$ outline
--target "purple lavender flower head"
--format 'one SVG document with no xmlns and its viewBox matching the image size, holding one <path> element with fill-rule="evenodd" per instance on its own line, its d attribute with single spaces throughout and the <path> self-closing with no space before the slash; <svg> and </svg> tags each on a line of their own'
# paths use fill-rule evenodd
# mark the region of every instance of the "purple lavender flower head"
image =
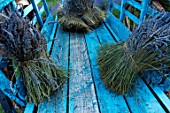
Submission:
<svg viewBox="0 0 170 113">
<path fill-rule="evenodd" d="M 111 0 L 95 0 L 95 5 L 99 7 L 103 10 L 108 10 L 109 9 L 109 5 Z"/>
</svg>

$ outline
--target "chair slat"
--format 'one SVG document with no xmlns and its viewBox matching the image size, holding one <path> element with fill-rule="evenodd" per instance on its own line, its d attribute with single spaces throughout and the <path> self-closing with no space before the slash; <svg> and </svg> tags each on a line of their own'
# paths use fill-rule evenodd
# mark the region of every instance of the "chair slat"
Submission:
<svg viewBox="0 0 170 113">
<path fill-rule="evenodd" d="M 118 4 L 113 3 L 114 8 L 118 9 L 120 12 L 119 20 L 122 22 L 123 22 L 124 18 L 125 15 L 129 17 L 131 20 L 137 24 L 141 23 L 143 20 L 145 16 L 146 15 L 149 8 L 149 5 L 148 7 L 150 0 L 142 0 L 142 2 L 140 3 L 134 0 L 122 0 L 121 3 L 120 7 Z M 140 16 L 139 18 L 130 13 L 129 11 L 125 9 L 126 5 L 127 4 L 128 4 L 134 7 L 139 10 L 140 10 Z M 150 10 L 151 11 L 152 11 L 151 7 Z"/>
<path fill-rule="evenodd" d="M 147 13 L 147 12 L 149 5 L 150 0 L 142 0 L 142 7 L 140 15 L 140 22 L 142 22 L 144 18 Z"/>
<path fill-rule="evenodd" d="M 46 0 L 41 0 L 43 1 L 43 5 L 46 12 L 47 17 L 50 13 Z"/>
<path fill-rule="evenodd" d="M 34 109 L 34 104 L 28 103 L 26 106 L 26 110 L 25 108 L 24 113 L 33 113 Z"/>
<path fill-rule="evenodd" d="M 32 4 L 30 4 L 25 8 L 24 9 L 24 13 L 23 17 L 26 17 L 33 9 L 33 8 Z M 35 3 L 36 5 L 42 1 L 40 0 L 36 0 Z"/>
<path fill-rule="evenodd" d="M 40 26 L 41 30 L 43 26 L 43 22 L 38 10 L 38 7 L 34 0 L 30 0 L 32 4 L 34 11 L 36 15 L 36 17 Z M 42 0 L 38 0 L 40 1 Z"/>
<path fill-rule="evenodd" d="M 7 5 L 13 1 L 14 0 L 2 0 L 0 4 L 0 10 L 1 10 Z"/>
<path fill-rule="evenodd" d="M 23 17 L 26 17 L 33 9 L 32 4 L 28 5 L 24 10 L 24 14 Z"/>
<path fill-rule="evenodd" d="M 125 14 L 124 16 L 125 10 L 125 6 L 124 8 L 126 1 L 127 0 L 122 0 L 121 3 L 120 14 L 119 19 L 122 23 L 124 18 Z"/>
<path fill-rule="evenodd" d="M 134 22 L 137 24 L 141 23 L 140 22 L 140 20 L 135 16 L 131 13 L 129 11 L 125 10 L 124 14 L 130 18 L 132 21 L 133 19 L 133 23 Z"/>
<path fill-rule="evenodd" d="M 134 0 L 127 0 L 127 3 L 136 8 L 139 10 L 143 9 L 142 8 L 142 5 Z"/>
<path fill-rule="evenodd" d="M 120 11 L 121 8 L 118 4 L 114 3 L 113 2 L 113 7 L 119 11 Z"/>
</svg>

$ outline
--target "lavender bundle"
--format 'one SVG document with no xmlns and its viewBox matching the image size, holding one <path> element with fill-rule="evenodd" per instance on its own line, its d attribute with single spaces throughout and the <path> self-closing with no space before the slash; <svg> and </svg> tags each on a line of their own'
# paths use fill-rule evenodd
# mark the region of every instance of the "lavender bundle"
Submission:
<svg viewBox="0 0 170 113">
<path fill-rule="evenodd" d="M 18 67 L 17 68 L 22 75 L 22 80 L 27 90 L 27 101 L 33 103 L 38 104 L 44 100 L 45 98 L 49 97 L 52 92 L 53 91 L 59 89 L 65 81 L 66 77 L 66 75 L 62 68 L 56 65 L 50 58 L 46 53 L 46 46 L 47 44 L 45 38 L 41 35 L 39 31 L 34 28 L 29 21 L 30 20 L 25 20 L 19 16 L 20 15 L 15 12 L 9 12 L 0 15 L 0 40 L 1 48 L 3 49 L 4 53 L 3 57 L 6 57 L 13 60 L 13 62 L 15 62 Z"/>
<path fill-rule="evenodd" d="M 155 70 L 161 73 L 168 71 L 170 64 L 169 65 L 170 59 L 170 48 L 169 50 L 170 44 L 170 13 L 166 13 L 164 14 L 160 14 L 150 17 L 137 27 L 133 32 L 130 38 L 125 42 L 116 44 L 104 45 L 100 48 L 99 52 L 98 61 L 99 66 L 102 80 L 107 87 L 117 94 L 122 94 L 124 95 L 127 91 L 128 89 L 132 87 L 134 82 L 138 76 L 137 75 L 145 71 L 150 70 Z"/>
<path fill-rule="evenodd" d="M 58 21 L 62 26 L 64 30 L 69 31 L 73 31 L 86 32 L 91 30 L 89 29 L 92 29 L 96 27 L 102 23 L 104 19 L 105 15 L 105 13 L 98 8 L 94 6 L 94 0 L 65 0 L 64 3 L 63 7 L 58 10 Z"/>
</svg>

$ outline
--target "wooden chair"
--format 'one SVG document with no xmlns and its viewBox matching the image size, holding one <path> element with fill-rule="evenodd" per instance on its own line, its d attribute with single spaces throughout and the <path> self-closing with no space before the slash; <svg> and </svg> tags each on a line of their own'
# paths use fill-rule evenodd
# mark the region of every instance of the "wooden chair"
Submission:
<svg viewBox="0 0 170 113">
<path fill-rule="evenodd" d="M 99 46 L 104 43 L 116 43 L 124 41 L 131 35 L 131 31 L 122 23 L 126 14 L 131 20 L 137 24 L 141 23 L 146 15 L 154 12 L 154 10 L 149 7 L 149 0 L 142 0 L 141 3 L 134 0 L 122 0 L 120 5 L 116 4 L 112 2 L 113 7 L 120 11 L 120 15 L 119 19 L 110 13 L 108 13 L 108 17 L 103 24 L 94 30 L 89 33 L 64 32 L 58 23 L 54 24 L 48 24 L 49 21 L 54 20 L 54 17 L 50 14 L 45 0 L 43 0 L 44 8 L 47 13 L 47 17 L 46 22 L 43 23 L 40 15 L 42 14 L 42 9 L 38 10 L 37 6 L 38 0 L 31 0 L 32 6 L 27 6 L 31 8 L 25 9 L 24 15 L 33 8 L 36 15 L 36 19 L 39 24 L 41 28 L 41 31 L 45 36 L 48 43 L 48 48 L 47 53 L 49 53 L 54 61 L 59 65 L 63 66 L 70 74 L 68 79 L 61 92 L 57 95 L 51 95 L 50 100 L 46 100 L 38 105 L 37 109 L 35 109 L 34 105 L 29 103 L 26 104 L 25 113 L 37 112 L 40 113 L 89 113 L 107 113 L 132 112 L 136 113 L 140 112 L 145 113 L 159 113 L 170 112 L 170 100 L 162 90 L 158 86 L 154 86 L 150 84 L 147 84 L 146 80 L 142 78 L 138 78 L 136 85 L 136 90 L 130 91 L 124 96 L 115 94 L 111 92 L 105 87 L 100 78 L 100 75 L 97 63 L 97 51 Z M 10 92 L 9 81 L 1 71 L 0 75 L 0 79 L 7 82 L 0 82 L 0 89 L 11 99 L 17 101 L 17 98 L 11 93 L 4 92 L 7 88 Z M 141 11 L 139 18 L 128 12 L 125 7 L 127 3 L 128 4 Z M 1 4 L 0 9 L 13 1 L 14 0 L 4 0 Z M 55 20 L 57 20 L 56 16 Z"/>
</svg>

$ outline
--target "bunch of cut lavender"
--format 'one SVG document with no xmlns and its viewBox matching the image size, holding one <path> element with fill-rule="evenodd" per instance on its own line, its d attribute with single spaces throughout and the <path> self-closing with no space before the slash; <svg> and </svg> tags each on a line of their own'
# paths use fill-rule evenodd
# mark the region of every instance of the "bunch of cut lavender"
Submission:
<svg viewBox="0 0 170 113">
<path fill-rule="evenodd" d="M 94 28 L 100 25 L 103 21 L 105 17 L 105 13 L 98 8 L 94 6 L 94 0 L 65 0 L 64 3 L 63 7 L 58 10 L 58 22 L 60 23 L 64 30 L 69 31 L 74 31 L 85 32 L 90 31 L 90 29 Z"/>
<path fill-rule="evenodd" d="M 126 42 L 122 43 L 107 45 L 102 46 L 99 51 L 98 62 L 100 68 L 101 76 L 102 79 L 105 85 L 113 91 L 117 93 L 118 94 L 125 94 L 130 87 L 131 89 L 131 87 L 138 76 L 136 75 L 138 74 L 148 70 L 155 70 L 161 73 L 165 73 L 164 72 L 169 70 L 170 54 L 170 48 L 169 50 L 170 44 L 170 13 L 161 14 L 163 13 L 150 17 L 137 27 L 133 32 L 131 36 Z"/>
<path fill-rule="evenodd" d="M 0 17 L 0 43 L 4 53 L 3 57 L 6 57 L 13 60 L 17 65 L 18 66 L 17 68 L 22 75 L 22 80 L 27 90 L 27 98 L 28 102 L 35 103 L 36 105 L 43 101 L 45 98 L 49 97 L 52 92 L 53 91 L 59 89 L 65 81 L 66 77 L 66 75 L 62 68 L 56 65 L 50 58 L 46 53 L 46 46 L 47 44 L 45 39 L 38 30 L 35 29 L 28 20 L 21 18 L 17 12 L 6 12 L 8 13 L 1 14 Z"/>
</svg>

